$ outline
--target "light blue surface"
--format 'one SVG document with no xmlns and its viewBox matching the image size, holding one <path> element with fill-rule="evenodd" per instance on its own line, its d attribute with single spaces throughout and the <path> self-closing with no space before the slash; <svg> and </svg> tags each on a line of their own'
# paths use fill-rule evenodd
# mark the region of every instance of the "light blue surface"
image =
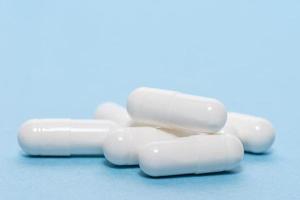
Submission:
<svg viewBox="0 0 300 200">
<path fill-rule="evenodd" d="M 0 199 L 41 199 L 45 200 L 52 199 L 116 199 L 133 200 L 142 198 L 151 200 L 170 199 L 229 199 L 233 200 L 274 199 L 300 199 L 300 157 L 299 142 L 300 96 L 299 92 L 300 80 L 300 5 L 299 1 L 191 1 L 57 1 L 0 1 L 0 190 Z M 164 178 L 156 179 L 145 177 L 138 168 L 116 168 L 109 165 L 104 158 L 31 158 L 23 155 L 17 143 L 16 137 L 18 128 L 22 122 L 30 118 L 91 118 L 98 103 L 109 100 L 125 105 L 128 92 L 139 86 L 149 86 L 177 90 L 198 95 L 214 97 L 224 102 L 229 110 L 258 115 L 271 119 L 277 131 L 277 138 L 271 153 L 264 155 L 246 155 L 239 169 L 232 173 Z"/>
</svg>

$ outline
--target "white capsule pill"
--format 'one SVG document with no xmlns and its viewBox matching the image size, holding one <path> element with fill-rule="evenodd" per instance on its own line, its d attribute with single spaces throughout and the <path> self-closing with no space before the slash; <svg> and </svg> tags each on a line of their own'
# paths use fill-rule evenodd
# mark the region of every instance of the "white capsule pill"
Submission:
<svg viewBox="0 0 300 200">
<path fill-rule="evenodd" d="M 242 144 L 235 136 L 218 134 L 216 135 L 200 135 L 183 138 L 178 138 L 171 141 L 154 142 L 142 147 L 139 153 L 139 165 L 143 172 L 151 176 L 163 176 L 187 174 L 198 174 L 216 172 L 224 171 L 234 169 L 239 163 L 242 160 L 244 152 Z"/>
<path fill-rule="evenodd" d="M 106 159 L 112 163 L 118 165 L 138 165 L 138 152 L 140 148 L 147 144 L 155 141 L 159 141 L 168 140 L 176 138 L 176 136 L 151 127 L 130 127 L 128 128 L 124 128 L 115 130 L 112 134 L 108 135 L 104 142 L 103 148 L 104 154 Z"/>
<path fill-rule="evenodd" d="M 227 117 L 227 113 L 223 104 L 215 99 L 195 96 L 172 91 L 142 87 L 135 90 L 130 94 L 128 99 L 127 110 L 133 121 L 140 123 L 153 125 L 154 126 L 173 129 L 178 129 L 199 132 L 217 132 L 224 126 Z"/>
<path fill-rule="evenodd" d="M 95 116 L 96 119 L 109 120 L 110 120 L 116 123 L 122 127 L 149 127 L 149 125 L 147 124 L 138 123 L 132 120 L 131 119 L 127 112 L 126 108 L 122 107 L 122 106 L 112 102 L 109 102 L 102 104 L 97 108 Z M 184 131 L 176 129 L 170 129 L 162 128 L 155 126 L 151 125 L 151 127 L 158 128 L 162 130 L 163 131 L 170 133 L 179 137 L 191 136 L 192 135 L 199 134 L 199 132 L 195 133 L 193 133 L 189 131 Z"/>
<path fill-rule="evenodd" d="M 125 126 L 130 126 L 131 122 L 131 119 L 127 112 L 127 110 L 123 107 L 122 106 L 112 102 L 107 102 L 98 106 L 97 111 L 96 109 L 95 117 L 96 119 L 109 120 L 115 122 L 121 126 L 127 127 Z"/>
<path fill-rule="evenodd" d="M 19 144 L 24 151 L 29 155 L 50 156 L 60 156 L 83 155 L 103 155 L 102 144 L 106 136 L 114 129 L 118 128 L 119 126 L 113 122 L 105 120 L 81 120 L 59 119 L 36 119 L 25 122 L 21 127 L 18 137 Z"/>
<path fill-rule="evenodd" d="M 228 134 L 237 136 L 237 130 L 232 126 L 227 123 L 226 123 L 224 127 L 217 133 L 220 134 Z"/>
<path fill-rule="evenodd" d="M 275 139 L 275 131 L 272 125 L 268 120 L 258 117 L 242 114 L 236 113 L 228 113 L 228 119 L 225 127 L 233 127 L 236 131 L 236 135 L 242 142 L 244 146 L 245 151 L 249 152 L 258 153 L 262 153 L 267 151 L 272 145 Z"/>
</svg>

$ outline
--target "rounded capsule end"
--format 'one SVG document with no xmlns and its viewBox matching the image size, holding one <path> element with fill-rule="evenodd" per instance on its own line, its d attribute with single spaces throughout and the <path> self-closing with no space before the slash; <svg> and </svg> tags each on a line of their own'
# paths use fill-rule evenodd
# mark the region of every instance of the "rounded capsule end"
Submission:
<svg viewBox="0 0 300 200">
<path fill-rule="evenodd" d="M 248 138 L 249 140 L 245 145 L 245 147 L 246 151 L 254 153 L 263 153 L 269 150 L 275 140 L 275 130 L 272 125 L 268 120 L 264 119 L 261 120 L 261 121 L 252 127 L 253 132 L 253 136 Z"/>
<path fill-rule="evenodd" d="M 95 114 L 95 119 L 110 120 L 115 122 L 121 126 L 123 126 L 125 127 L 130 125 L 130 122 L 131 120 L 128 114 L 126 109 L 120 105 L 117 104 L 112 102 L 107 102 L 98 106 L 96 111 Z"/>
<path fill-rule="evenodd" d="M 139 166 L 144 173 L 150 176 L 156 177 L 161 175 L 164 174 L 164 170 L 160 164 L 161 163 L 159 153 L 159 149 L 158 149 L 153 145 L 150 144 L 143 147 L 140 151 L 138 156 L 139 158 Z"/>
<path fill-rule="evenodd" d="M 21 125 L 18 136 L 18 142 L 23 151 L 28 154 L 33 155 L 39 155 L 37 154 L 36 154 L 37 144 L 36 140 L 37 134 L 36 132 L 38 131 L 35 127 L 36 120 L 32 119 L 25 122 Z"/>
<path fill-rule="evenodd" d="M 113 133 L 108 135 L 105 140 L 103 144 L 103 152 L 106 159 L 112 163 L 116 165 L 121 165 L 138 164 L 133 160 L 136 160 L 132 157 L 131 146 L 131 140 L 130 133 L 125 133 L 123 130 L 125 129 L 119 129 Z"/>
<path fill-rule="evenodd" d="M 211 119 L 209 124 L 210 128 L 208 131 L 218 132 L 219 131 L 223 128 L 227 120 L 227 111 L 225 105 L 221 102 L 215 99 L 213 99 L 211 105 L 208 105 L 209 117 Z"/>
<path fill-rule="evenodd" d="M 97 108 L 95 114 L 95 119 L 106 119 L 107 115 L 110 115 L 112 110 L 117 106 L 118 106 L 118 105 L 112 102 L 107 102 L 100 104 Z"/>
<path fill-rule="evenodd" d="M 227 165 L 229 169 L 231 169 L 238 165 L 243 158 L 244 154 L 244 150 L 243 145 L 239 139 L 235 136 L 231 135 L 226 135 L 227 139 L 226 141 L 227 149 L 227 160 L 228 164 Z"/>
<path fill-rule="evenodd" d="M 128 97 L 127 104 L 127 111 L 130 116 L 134 118 L 137 112 L 136 109 L 138 105 L 140 105 L 141 102 L 143 102 L 144 93 L 146 90 L 146 88 L 144 87 L 139 87 L 131 92 Z"/>
</svg>

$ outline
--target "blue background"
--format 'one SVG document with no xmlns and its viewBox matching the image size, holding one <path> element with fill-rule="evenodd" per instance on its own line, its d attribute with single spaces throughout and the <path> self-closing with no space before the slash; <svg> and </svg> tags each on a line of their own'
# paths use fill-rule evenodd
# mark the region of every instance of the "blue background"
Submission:
<svg viewBox="0 0 300 200">
<path fill-rule="evenodd" d="M 144 1 L 17 1 L 0 0 L 0 195 L 0 199 L 96 199 L 156 199 L 250 199 L 300 199 L 299 125 L 300 47 L 300 1 L 263 1 L 255 0 L 239 1 L 162 1 L 158 0 Z M 21 123 L 30 118 L 91 118 L 98 104 L 104 101 L 110 100 L 125 105 L 128 92 L 139 86 L 147 86 L 178 90 L 189 93 L 217 98 L 224 102 L 229 110 L 266 117 L 272 121 L 277 131 L 276 141 L 270 153 L 263 155 L 246 155 L 240 168 L 231 173 L 220 173 L 208 175 L 196 175 L 154 179 L 143 176 L 138 167 L 120 168 L 114 167 L 107 163 L 104 158 L 95 157 L 55 158 L 32 158 L 24 156 L 17 143 L 17 132 Z"/>
</svg>

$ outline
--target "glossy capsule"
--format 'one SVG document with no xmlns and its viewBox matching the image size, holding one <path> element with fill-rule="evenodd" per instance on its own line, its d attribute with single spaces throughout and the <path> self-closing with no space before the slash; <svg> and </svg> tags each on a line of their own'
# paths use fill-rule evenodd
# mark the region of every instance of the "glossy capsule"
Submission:
<svg viewBox="0 0 300 200">
<path fill-rule="evenodd" d="M 243 157 L 244 153 L 243 146 L 239 140 L 235 136 L 218 134 L 216 135 L 200 135 L 174 139 L 170 141 L 154 142 L 143 147 L 139 152 L 139 165 L 143 172 L 151 176 L 164 176 L 188 174 L 198 174 L 216 172 L 224 171 L 234 169 L 239 164 Z"/>
<path fill-rule="evenodd" d="M 237 130 L 232 126 L 226 123 L 224 127 L 217 133 L 220 134 L 228 134 L 232 135 L 237 136 Z"/>
<path fill-rule="evenodd" d="M 113 121 L 121 126 L 122 126 L 126 127 L 131 125 L 131 119 L 127 112 L 127 110 L 122 106 L 112 102 L 107 102 L 98 106 L 98 107 L 95 114 L 95 119 L 109 120 Z"/>
<path fill-rule="evenodd" d="M 98 119 L 106 120 L 110 120 L 116 123 L 122 127 L 149 127 L 149 125 L 135 122 L 131 120 L 131 119 L 127 112 L 126 108 L 122 106 L 112 102 L 109 102 L 99 105 L 96 111 L 95 118 Z M 175 135 L 179 137 L 191 136 L 196 134 L 189 131 L 184 131 L 176 129 L 171 129 L 161 128 L 153 126 L 151 126 L 159 129 L 165 132 Z M 199 134 L 199 132 L 196 133 Z"/>
<path fill-rule="evenodd" d="M 147 127 L 131 127 L 125 128 L 115 130 L 112 134 L 108 135 L 104 142 L 103 148 L 104 154 L 106 159 L 112 163 L 118 165 L 138 165 L 138 152 L 140 148 L 147 144 L 155 141 L 159 141 L 168 140 L 176 138 L 176 136 L 162 131 L 155 128 Z"/>
<path fill-rule="evenodd" d="M 34 119 L 26 122 L 21 126 L 18 137 L 18 141 L 23 151 L 30 155 L 39 156 L 60 156 L 83 155 L 103 155 L 102 144 L 107 135 L 114 129 L 118 128 L 119 126 L 113 122 L 105 120 L 81 120 L 59 119 Z"/>
<path fill-rule="evenodd" d="M 206 132 L 210 133 L 219 131 L 225 124 L 227 116 L 226 110 L 223 104 L 217 100 L 209 98 L 190 95 L 172 91 L 143 87 L 135 90 L 128 96 L 127 110 L 133 121 L 144 124 L 148 124 L 156 127 L 160 127 L 170 129 L 177 129 L 198 132 Z"/>
<path fill-rule="evenodd" d="M 245 151 L 255 153 L 262 153 L 267 151 L 272 145 L 275 139 L 275 131 L 271 123 L 267 120 L 263 118 L 242 114 L 230 112 L 228 114 L 228 119 L 225 127 L 233 127 L 236 131 L 235 135 L 240 139 L 244 146 Z"/>
</svg>

